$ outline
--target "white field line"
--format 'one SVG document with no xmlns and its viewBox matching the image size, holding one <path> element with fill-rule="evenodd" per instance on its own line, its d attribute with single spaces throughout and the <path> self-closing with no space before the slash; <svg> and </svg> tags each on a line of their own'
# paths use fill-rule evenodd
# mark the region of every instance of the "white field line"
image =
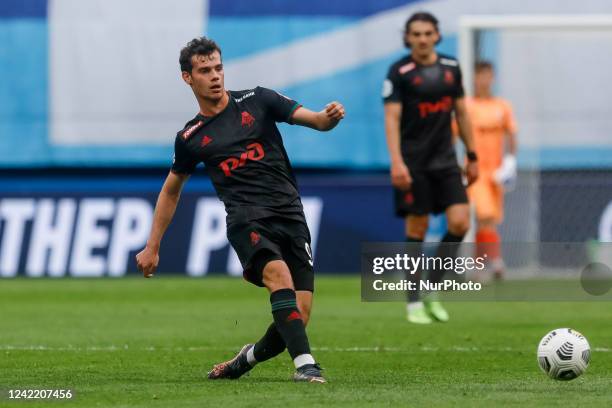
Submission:
<svg viewBox="0 0 612 408">
<path fill-rule="evenodd" d="M 91 346 L 70 346 L 72 345 L 58 347 L 42 345 L 0 345 L 0 351 L 40 351 L 61 352 L 65 351 L 82 352 L 110 352 L 131 350 L 136 351 L 145 351 L 188 352 L 211 351 L 224 351 L 233 352 L 240 349 L 240 345 L 232 348 L 203 346 L 191 347 L 131 347 L 127 345 Z M 424 346 L 416 348 L 382 347 L 327 347 L 312 347 L 312 351 L 319 352 L 357 352 L 370 353 L 383 352 L 400 353 L 453 351 L 458 352 L 528 352 L 535 350 L 532 348 L 490 347 L 461 346 L 441 347 L 436 347 Z M 612 352 L 612 348 L 604 347 L 596 347 L 591 349 L 594 352 Z"/>
</svg>

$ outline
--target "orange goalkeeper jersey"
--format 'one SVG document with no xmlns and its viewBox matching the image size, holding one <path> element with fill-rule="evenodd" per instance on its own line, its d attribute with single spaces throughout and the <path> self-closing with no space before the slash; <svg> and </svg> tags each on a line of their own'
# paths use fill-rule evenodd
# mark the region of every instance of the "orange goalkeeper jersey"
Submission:
<svg viewBox="0 0 612 408">
<path fill-rule="evenodd" d="M 505 137 L 507 133 L 516 133 L 516 125 L 513 115 L 511 105 L 506 101 L 500 98 L 473 98 L 466 98 L 466 104 L 472 127 L 476 152 L 478 156 L 479 178 L 468 189 L 470 201 L 475 205 L 477 219 L 491 219 L 498 223 L 502 223 L 504 206 L 503 202 L 504 190 L 493 179 L 494 172 L 499 168 L 503 160 Z"/>
<path fill-rule="evenodd" d="M 481 172 L 493 172 L 500 166 L 503 158 L 505 135 L 509 133 L 513 134 L 516 133 L 516 125 L 512 110 L 510 103 L 503 99 L 495 97 L 487 98 L 468 97 L 466 101 L 468 112 L 472 125 L 475 145 L 478 158 L 479 168 Z"/>
</svg>

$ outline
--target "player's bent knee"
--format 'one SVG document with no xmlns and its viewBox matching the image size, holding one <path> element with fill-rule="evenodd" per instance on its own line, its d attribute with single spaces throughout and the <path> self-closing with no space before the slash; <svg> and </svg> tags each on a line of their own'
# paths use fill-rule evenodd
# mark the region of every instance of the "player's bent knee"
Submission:
<svg viewBox="0 0 612 408">
<path fill-rule="evenodd" d="M 272 292 L 282 289 L 288 288 L 293 289 L 294 287 L 290 272 L 285 262 L 281 260 L 273 260 L 266 264 L 263 270 L 263 284 Z"/>
<path fill-rule="evenodd" d="M 420 227 L 416 228 L 412 227 L 414 228 L 408 228 L 406 231 L 406 235 L 413 238 L 417 238 L 424 239 L 425 236 L 427 231 L 428 227 Z"/>
<path fill-rule="evenodd" d="M 406 220 L 406 235 L 410 237 L 423 239 L 425 236 L 429 225 L 428 221 L 429 221 L 427 216 L 409 216 Z"/>
<path fill-rule="evenodd" d="M 469 229 L 470 225 L 469 217 L 465 219 L 461 219 L 450 221 L 449 220 L 448 226 L 448 230 L 453 234 L 458 236 L 462 236 L 466 234 Z"/>
</svg>

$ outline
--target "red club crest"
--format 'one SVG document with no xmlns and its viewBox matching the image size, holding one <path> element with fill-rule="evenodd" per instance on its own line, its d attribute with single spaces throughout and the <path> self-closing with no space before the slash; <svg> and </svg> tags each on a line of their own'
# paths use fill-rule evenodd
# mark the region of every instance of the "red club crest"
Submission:
<svg viewBox="0 0 612 408">
<path fill-rule="evenodd" d="M 211 138 L 207 135 L 206 135 L 202 138 L 201 143 L 201 147 L 205 147 L 207 145 L 212 142 L 213 139 Z"/>
<path fill-rule="evenodd" d="M 244 127 L 251 127 L 253 124 L 255 120 L 253 116 L 248 112 L 247 111 L 243 111 L 241 114 L 241 126 Z"/>
<path fill-rule="evenodd" d="M 260 235 L 256 232 L 254 231 L 250 233 L 250 235 L 251 245 L 253 246 L 257 245 L 260 241 Z"/>
<path fill-rule="evenodd" d="M 454 77 L 453 73 L 449 70 L 445 70 L 444 76 L 444 80 L 446 84 L 450 85 L 454 84 Z"/>
</svg>

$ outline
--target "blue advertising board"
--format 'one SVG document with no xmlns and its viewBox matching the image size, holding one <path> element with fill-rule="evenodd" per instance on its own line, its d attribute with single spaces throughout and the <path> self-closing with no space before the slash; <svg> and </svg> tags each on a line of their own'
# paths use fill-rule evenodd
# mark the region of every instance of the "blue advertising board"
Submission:
<svg viewBox="0 0 612 408">
<path fill-rule="evenodd" d="M 134 176 L 126 173 L 107 176 L 70 177 L 33 175 L 0 177 L 0 277 L 23 276 L 123 276 L 127 273 L 136 273 L 134 256 L 145 244 L 149 233 L 156 198 L 163 181 L 163 174 Z M 327 173 L 297 175 L 305 213 L 311 231 L 316 273 L 358 273 L 360 266 L 360 250 L 363 242 L 401 242 L 404 238 L 404 220 L 394 217 L 391 187 L 387 173 Z M 535 175 L 520 174 L 517 190 L 506 196 L 506 220 L 500 231 L 504 240 L 518 242 L 540 241 L 547 242 L 565 242 L 612 241 L 612 188 L 610 171 L 592 172 L 548 172 L 537 175 L 540 185 L 534 194 L 532 183 Z M 237 257 L 227 242 L 224 205 L 217 199 L 209 179 L 196 173 L 186 184 L 174 218 L 162 243 L 159 272 L 201 276 L 213 273 L 241 275 L 242 271 Z M 431 218 L 427 241 L 438 241 L 445 230 L 444 216 Z M 555 259 L 539 259 L 546 264 L 555 265 Z M 528 207 L 533 204 L 538 212 L 530 215 Z M 536 231 L 537 235 L 527 235 L 524 231 Z"/>
<path fill-rule="evenodd" d="M 129 272 L 136 272 L 134 256 L 145 244 L 150 229 L 156 197 L 163 181 L 162 177 L 127 177 L 76 179 L 58 178 L 0 179 L 0 275 L 5 277 L 20 276 L 122 276 Z M 393 216 L 391 189 L 386 174 L 365 176 L 306 176 L 300 178 L 303 205 L 311 232 L 316 270 L 335 273 L 356 273 L 359 269 L 359 254 L 361 241 L 389 241 L 402 239 L 403 222 Z M 195 176 L 187 183 L 173 221 L 162 243 L 159 269 L 161 273 L 175 273 L 199 276 L 218 272 L 241 276 L 242 270 L 236 255 L 227 242 L 224 206 L 217 198 L 207 177 Z"/>
</svg>

